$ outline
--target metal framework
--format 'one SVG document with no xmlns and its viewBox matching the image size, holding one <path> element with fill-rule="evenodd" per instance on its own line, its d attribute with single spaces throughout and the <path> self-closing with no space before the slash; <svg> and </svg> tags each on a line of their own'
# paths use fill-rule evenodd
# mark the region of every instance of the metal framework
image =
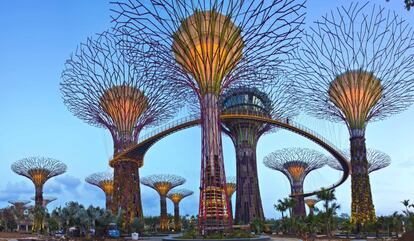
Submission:
<svg viewBox="0 0 414 241">
<path fill-rule="evenodd" d="M 168 231 L 169 227 L 168 222 L 169 222 L 167 212 L 167 204 L 166 200 L 168 192 L 172 189 L 185 183 L 185 179 L 179 176 L 170 174 L 161 174 L 157 175 L 152 175 L 142 178 L 141 179 L 141 183 L 157 191 L 160 196 L 160 231 L 164 232 Z"/>
<path fill-rule="evenodd" d="M 43 196 L 42 206 L 45 210 L 46 209 L 48 204 L 58 199 L 56 198 L 58 197 L 48 196 Z M 35 197 L 31 197 L 32 200 L 35 200 Z"/>
<path fill-rule="evenodd" d="M 125 59 L 117 44 L 121 41 L 113 33 L 106 32 L 95 38 L 88 38 L 66 62 L 62 77 L 61 89 L 65 103 L 72 113 L 89 124 L 108 129 L 112 136 L 114 144 L 114 156 L 137 142 L 140 133 L 143 128 L 155 126 L 171 117 L 180 105 L 176 94 L 173 94 L 171 86 L 156 65 L 143 57 L 133 65 Z M 130 226 L 135 218 L 143 218 L 139 180 L 139 169 L 143 164 L 143 156 L 132 159 L 120 159 L 109 164 L 114 168 L 114 187 L 112 211 L 117 212 L 122 209 L 123 215 L 122 229 L 126 232 L 130 231 Z"/>
<path fill-rule="evenodd" d="M 63 163 L 55 159 L 44 157 L 30 157 L 19 160 L 12 164 L 11 169 L 17 174 L 29 178 L 33 183 L 35 187 L 35 210 L 43 210 L 43 187 L 47 180 L 51 178 L 62 174 L 66 172 L 67 166 Z M 43 215 L 40 215 L 40 212 L 35 212 L 35 216 L 33 226 L 33 231 L 36 232 L 40 232 L 40 233 L 44 231 L 44 224 Z"/>
<path fill-rule="evenodd" d="M 233 217 L 232 198 L 233 194 L 236 192 L 237 188 L 237 184 L 236 177 L 232 177 L 234 176 L 230 177 L 227 177 L 226 180 L 226 194 L 229 201 L 229 208 L 232 215 Z"/>
<path fill-rule="evenodd" d="M 266 133 L 277 130 L 274 125 L 255 121 L 237 120 L 231 120 L 223 121 L 223 130 L 232 140 L 234 144 L 236 153 L 236 168 L 237 188 L 235 222 L 237 224 L 249 224 L 255 219 L 265 220 L 261 199 L 259 185 L 257 168 L 256 149 L 259 138 Z M 252 87 L 248 88 L 239 87 L 230 89 L 221 98 L 221 110 L 222 114 L 227 114 L 244 112 L 255 113 L 274 119 L 279 119 L 292 120 L 297 113 L 298 109 L 297 101 L 291 90 L 292 86 L 291 81 L 288 81 L 285 74 L 281 73 L 275 73 L 269 77 L 272 81 L 271 85 L 261 91 L 257 88 Z"/>
<path fill-rule="evenodd" d="M 309 198 L 307 199 L 304 200 L 304 201 L 307 206 L 308 206 L 309 210 L 309 214 L 307 215 L 312 216 L 314 215 L 314 209 L 315 205 L 321 200 Z"/>
<path fill-rule="evenodd" d="M 272 69 L 279 69 L 283 67 L 285 60 L 290 58 L 290 51 L 296 47 L 304 18 L 304 2 L 279 0 L 271 1 L 260 0 L 254 1 L 218 0 L 207 1 L 165 0 L 138 0 L 132 1 L 115 2 L 113 10 L 118 34 L 124 36 L 123 46 L 127 55 L 136 63 L 135 55 L 141 55 L 143 51 L 134 45 L 144 43 L 148 46 L 144 51 L 149 59 L 162 65 L 161 71 L 167 70 L 170 74 L 169 78 L 175 87 L 185 93 L 192 92 L 191 103 L 199 103 L 202 131 L 202 152 L 200 190 L 199 225 L 199 233 L 230 231 L 232 222 L 228 200 L 225 193 L 225 175 L 222 151 L 221 129 L 218 101 L 222 93 L 230 87 L 238 85 L 249 86 L 261 84 L 265 81 L 262 77 Z"/>
<path fill-rule="evenodd" d="M 291 194 L 296 200 L 296 204 L 293 210 L 293 216 L 306 216 L 305 203 L 304 204 L 303 187 L 304 181 L 307 175 L 312 171 L 323 167 L 326 162 L 326 156 L 314 150 L 303 148 L 287 148 L 275 151 L 265 156 L 264 161 L 265 167 L 282 172 L 289 180 L 291 187 Z"/>
<path fill-rule="evenodd" d="M 390 156 L 385 153 L 375 149 L 367 148 L 367 154 L 368 172 L 369 174 L 389 166 L 391 164 L 391 160 Z M 342 171 L 342 167 L 337 161 L 330 157 L 327 164 L 332 168 L 337 170 Z M 351 150 L 347 149 L 343 151 L 345 158 L 346 156 L 349 161 L 351 159 L 350 155 L 350 151 Z"/>
<path fill-rule="evenodd" d="M 180 202 L 186 197 L 187 197 L 193 194 L 193 191 L 192 191 L 185 189 L 174 189 L 170 191 L 169 191 L 167 195 L 167 199 L 168 198 L 173 202 L 174 206 L 174 226 L 175 224 L 174 230 L 177 231 L 181 231 L 181 227 L 182 227 L 181 223 L 179 207 Z"/>
<path fill-rule="evenodd" d="M 407 108 L 413 102 L 414 78 L 414 35 L 408 21 L 399 18 L 396 13 L 388 11 L 381 7 L 375 5 L 371 8 L 368 3 L 363 4 L 353 3 L 346 7 L 340 7 L 319 19 L 305 36 L 302 47 L 298 53 L 298 60 L 294 67 L 298 87 L 296 91 L 303 100 L 304 107 L 310 114 L 320 118 L 346 123 L 350 136 L 352 175 L 352 211 L 351 220 L 360 228 L 362 224 L 375 221 L 375 213 L 369 180 L 366 154 L 365 133 L 366 126 L 369 122 L 382 119 L 400 112 Z"/>
<path fill-rule="evenodd" d="M 92 174 L 85 179 L 86 182 L 99 188 L 105 193 L 106 207 L 107 210 L 112 210 L 112 200 L 114 188 L 113 172 L 99 172 L 97 173 Z"/>
</svg>

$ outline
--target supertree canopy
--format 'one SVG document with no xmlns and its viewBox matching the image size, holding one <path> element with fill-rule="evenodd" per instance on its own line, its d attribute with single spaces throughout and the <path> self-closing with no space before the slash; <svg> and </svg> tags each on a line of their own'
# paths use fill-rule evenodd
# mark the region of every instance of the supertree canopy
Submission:
<svg viewBox="0 0 414 241">
<path fill-rule="evenodd" d="M 199 216 L 199 231 L 203 233 L 230 230 L 232 222 L 225 189 L 225 175 L 222 151 L 221 126 L 219 115 L 219 97 L 229 87 L 237 85 L 250 86 L 264 81 L 259 74 L 269 70 L 283 68 L 286 59 L 290 58 L 290 51 L 296 47 L 304 18 L 304 2 L 279 0 L 271 1 L 260 0 L 254 1 L 216 0 L 209 1 L 163 0 L 137 0 L 133 1 L 116 2 L 113 10 L 115 13 L 114 20 L 117 24 L 116 29 L 120 34 L 125 36 L 124 46 L 129 57 L 136 63 L 135 56 L 137 52 L 142 52 L 141 48 L 136 48 L 134 43 L 146 43 L 145 51 L 148 58 L 162 66 L 162 70 L 167 70 L 170 74 L 169 79 L 175 87 L 185 92 L 191 89 L 200 107 L 202 134 L 202 154 Z"/>
<path fill-rule="evenodd" d="M 321 200 L 309 198 L 307 199 L 304 200 L 304 201 L 307 206 L 308 206 L 309 210 L 309 216 L 313 216 L 314 214 L 314 209 L 315 205 Z"/>
<path fill-rule="evenodd" d="M 365 139 L 365 130 L 368 123 L 372 121 L 379 120 L 402 111 L 408 107 L 413 101 L 414 79 L 414 38 L 413 31 L 408 22 L 401 19 L 396 14 L 378 6 L 369 7 L 368 3 L 364 4 L 354 3 L 347 7 L 340 7 L 320 18 L 305 36 L 302 48 L 297 52 L 299 56 L 295 66 L 297 85 L 297 93 L 302 99 L 306 110 L 311 114 L 317 117 L 335 121 L 342 121 L 347 125 L 350 137 L 352 180 L 352 212 L 351 219 L 357 226 L 359 231 L 362 224 L 375 221 L 375 213 L 370 186 Z"/>
<path fill-rule="evenodd" d="M 56 198 L 58 197 L 48 196 L 43 196 L 43 200 L 42 205 L 43 208 L 46 208 L 48 204 L 58 199 Z M 35 197 L 30 198 L 33 200 L 35 200 Z"/>
<path fill-rule="evenodd" d="M 366 155 L 368 167 L 368 173 L 370 173 L 384 168 L 387 167 L 391 164 L 391 160 L 390 156 L 385 153 L 375 149 L 370 148 L 366 148 Z M 342 171 L 342 167 L 337 161 L 332 158 L 329 158 L 327 164 L 332 168 L 337 170 Z M 351 159 L 350 155 L 350 151 L 351 150 L 347 149 L 343 151 L 345 158 L 346 156 L 349 161 Z"/>
<path fill-rule="evenodd" d="M 236 177 L 227 177 L 226 180 L 226 194 L 228 198 L 229 202 L 229 208 L 232 215 L 233 210 L 232 207 L 232 197 L 235 192 L 236 192 L 237 188 L 237 186 Z"/>
<path fill-rule="evenodd" d="M 181 231 L 181 224 L 179 206 L 180 202 L 186 197 L 187 197 L 193 194 L 193 191 L 192 191 L 185 189 L 174 189 L 170 191 L 169 191 L 167 195 L 168 198 L 173 202 L 174 206 L 174 217 L 175 231 Z"/>
<path fill-rule="evenodd" d="M 230 136 L 234 144 L 236 153 L 236 171 L 237 185 L 236 206 L 235 223 L 240 224 L 249 224 L 255 219 L 264 220 L 264 216 L 259 187 L 257 167 L 256 148 L 260 137 L 264 134 L 276 129 L 271 125 L 255 121 L 231 119 L 223 122 L 223 131 Z M 261 91 L 255 87 L 240 87 L 232 88 L 226 92 L 221 98 L 221 108 L 222 114 L 244 113 L 263 116 L 274 119 L 292 119 L 297 113 L 297 101 L 291 90 L 292 86 L 283 73 L 273 73 L 268 76 L 273 81 L 271 85 Z"/>
<path fill-rule="evenodd" d="M 94 185 L 101 189 L 105 194 L 106 202 L 106 209 L 108 210 L 112 210 L 112 199 L 114 188 L 114 186 L 113 173 L 109 172 L 100 172 L 92 174 L 85 179 L 85 181 L 92 185 Z"/>
<path fill-rule="evenodd" d="M 76 52 L 66 62 L 65 69 L 62 74 L 61 89 L 65 103 L 73 114 L 90 124 L 108 129 L 112 136 L 114 144 L 114 156 L 137 142 L 142 129 L 156 125 L 172 116 L 179 106 L 177 96 L 172 93 L 171 85 L 166 83 L 164 78 L 156 65 L 151 63 L 146 58 L 142 58 L 133 65 L 125 59 L 117 44 L 120 41 L 113 33 L 105 32 L 94 39 L 90 38 L 79 46 Z M 130 231 L 130 225 L 135 218 L 143 218 L 139 180 L 139 169 L 143 164 L 143 156 L 135 159 L 113 159 L 110 164 L 114 169 L 113 200 L 112 211 L 117 212 L 122 209 L 123 215 L 121 228 L 125 231 Z"/>
<path fill-rule="evenodd" d="M 141 179 L 141 183 L 157 191 L 160 196 L 160 231 L 168 231 L 168 226 L 167 205 L 166 198 L 169 191 L 172 189 L 185 183 L 186 180 L 180 176 L 167 174 L 162 174 L 158 175 L 152 175 L 142 178 Z"/>
<path fill-rule="evenodd" d="M 264 164 L 269 168 L 282 172 L 289 180 L 291 187 L 291 195 L 296 199 L 296 203 L 293 209 L 293 216 L 306 216 L 305 204 L 303 195 L 303 187 L 306 176 L 312 171 L 323 167 L 326 162 L 326 156 L 316 151 L 305 148 L 287 148 L 275 151 L 264 157 Z"/>
<path fill-rule="evenodd" d="M 33 231 L 38 232 L 43 232 L 44 228 L 43 218 L 44 218 L 41 211 L 43 210 L 43 187 L 47 180 L 51 178 L 62 174 L 66 172 L 67 166 L 63 163 L 55 159 L 43 157 L 30 157 L 19 160 L 13 163 L 11 167 L 13 171 L 19 175 L 24 176 L 28 178 L 34 183 L 35 187 L 35 209 L 40 211 L 35 216 L 33 227 Z"/>
</svg>

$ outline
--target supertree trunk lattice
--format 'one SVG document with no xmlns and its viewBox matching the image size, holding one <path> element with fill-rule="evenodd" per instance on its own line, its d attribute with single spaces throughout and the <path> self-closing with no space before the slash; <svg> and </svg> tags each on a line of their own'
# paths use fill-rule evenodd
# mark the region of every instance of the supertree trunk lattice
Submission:
<svg viewBox="0 0 414 241">
<path fill-rule="evenodd" d="M 169 230 L 167 210 L 167 204 L 166 200 L 168 192 L 172 189 L 185 183 L 185 179 L 179 176 L 175 175 L 163 174 L 158 175 L 153 175 L 142 178 L 141 181 L 142 184 L 151 188 L 158 192 L 160 196 L 160 231 L 165 232 Z"/>
<path fill-rule="evenodd" d="M 30 157 L 28 158 L 22 159 L 13 163 L 11 167 L 13 171 L 19 175 L 24 176 L 30 179 L 33 183 L 35 187 L 35 212 L 32 230 L 37 233 L 43 233 L 45 230 L 44 220 L 44 216 L 45 210 L 43 204 L 43 185 L 51 178 L 63 174 L 67 168 L 65 164 L 57 160 L 51 158 L 39 157 Z"/>
<path fill-rule="evenodd" d="M 193 191 L 192 191 L 185 189 L 174 189 L 170 191 L 169 191 L 167 195 L 168 198 L 173 202 L 174 206 L 174 229 L 177 233 L 177 231 L 181 231 L 182 223 L 181 225 L 180 212 L 179 205 L 180 203 L 184 198 L 189 196 L 193 194 Z"/>
<path fill-rule="evenodd" d="M 264 164 L 269 168 L 282 172 L 289 180 L 291 188 L 291 194 L 295 200 L 295 205 L 292 211 L 293 216 L 306 216 L 305 201 L 303 195 L 303 187 L 305 178 L 310 172 L 323 167 L 326 162 L 326 157 L 322 154 L 316 151 L 304 148 L 287 148 L 278 150 L 267 155 L 264 159 Z"/>
<path fill-rule="evenodd" d="M 223 130 L 232 140 L 234 144 L 236 153 L 236 175 L 237 183 L 235 219 L 236 224 L 250 224 L 254 219 L 265 220 L 260 193 L 256 157 L 256 149 L 258 141 L 262 135 L 276 131 L 278 129 L 270 125 L 253 121 L 245 120 L 228 120 L 223 122 Z M 273 73 L 271 72 L 267 74 L 268 78 L 273 83 L 262 90 L 254 87 L 239 87 L 228 90 L 221 98 L 221 108 L 222 114 L 242 113 L 262 116 L 270 118 L 286 120 L 291 119 L 298 113 L 298 107 L 296 98 L 292 93 L 292 84 L 287 81 L 287 79 L 283 73 Z"/>
<path fill-rule="evenodd" d="M 380 120 L 404 110 L 413 102 L 414 80 L 414 38 L 413 31 L 408 22 L 401 19 L 396 14 L 376 5 L 369 8 L 369 4 L 352 3 L 347 7 L 343 6 L 327 14 L 317 21 L 305 36 L 302 47 L 298 51 L 298 59 L 293 71 L 298 74 L 293 78 L 297 81 L 297 94 L 302 97 L 305 110 L 319 118 L 343 122 L 347 125 L 350 136 L 350 141 L 352 197 L 351 221 L 356 224 L 358 233 L 362 225 L 373 222 L 376 218 L 368 172 L 367 153 L 365 139 L 365 132 L 367 124 L 372 121 Z"/>
<path fill-rule="evenodd" d="M 113 173 L 109 172 L 98 172 L 100 173 L 96 173 L 92 174 L 85 179 L 86 182 L 99 188 L 104 192 L 105 196 L 105 204 L 106 210 L 112 211 L 112 204 L 113 194 L 114 188 Z"/>
<path fill-rule="evenodd" d="M 159 67 L 155 63 L 151 63 L 146 58 L 135 55 L 139 61 L 133 65 L 125 58 L 118 44 L 121 40 L 111 32 L 105 32 L 94 38 L 90 38 L 79 46 L 76 52 L 66 62 L 65 69 L 62 74 L 61 89 L 65 103 L 73 114 L 91 125 L 107 128 L 111 133 L 114 144 L 114 156 L 136 143 L 142 130 L 155 125 L 170 118 L 180 106 L 177 95 L 173 94 L 171 86 L 165 82 L 166 78 L 158 71 Z M 122 212 L 121 230 L 129 233 L 134 219 L 143 219 L 139 175 L 139 168 L 143 166 L 143 157 L 134 159 L 113 159 L 110 164 L 114 169 L 114 181 L 112 205 L 113 213 Z"/>
<path fill-rule="evenodd" d="M 221 95 L 227 88 L 239 84 L 247 86 L 263 82 L 263 79 L 257 78 L 262 72 L 266 72 L 270 69 L 280 69 L 291 56 L 289 51 L 296 47 L 304 17 L 303 2 L 278 0 L 269 2 L 262 0 L 251 2 L 230 0 L 196 1 L 190 2 L 183 0 L 138 0 L 115 2 L 113 10 L 118 34 L 125 36 L 123 46 L 127 56 L 135 63 L 135 55 L 141 51 L 135 47 L 135 43 L 146 43 L 147 47 L 145 51 L 148 58 L 162 65 L 161 71 L 165 71 L 170 74 L 169 78 L 177 88 L 186 93 L 191 90 L 193 98 L 187 98 L 198 105 L 200 110 L 202 134 L 202 152 L 200 186 L 199 231 L 202 235 L 211 232 L 226 232 L 231 230 L 232 219 L 230 213 L 228 199 L 225 193 L 225 175 L 222 150 L 221 127 L 219 116 L 219 100 Z"/>
</svg>

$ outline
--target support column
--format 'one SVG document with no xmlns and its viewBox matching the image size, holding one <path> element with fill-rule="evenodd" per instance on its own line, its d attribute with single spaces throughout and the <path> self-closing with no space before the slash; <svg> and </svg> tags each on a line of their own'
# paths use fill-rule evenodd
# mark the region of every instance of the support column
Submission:
<svg viewBox="0 0 414 241">
<path fill-rule="evenodd" d="M 295 201 L 296 202 L 294 207 L 293 208 L 293 216 L 298 217 L 305 217 L 306 215 L 306 211 L 303 193 L 303 182 L 298 181 L 294 181 L 291 188 L 291 192 L 293 195 L 298 194 L 300 194 L 294 197 Z"/>
<path fill-rule="evenodd" d="M 166 232 L 169 230 L 168 223 L 169 219 L 168 221 L 167 209 L 166 196 L 164 195 L 160 195 L 160 231 L 162 232 Z"/>
</svg>

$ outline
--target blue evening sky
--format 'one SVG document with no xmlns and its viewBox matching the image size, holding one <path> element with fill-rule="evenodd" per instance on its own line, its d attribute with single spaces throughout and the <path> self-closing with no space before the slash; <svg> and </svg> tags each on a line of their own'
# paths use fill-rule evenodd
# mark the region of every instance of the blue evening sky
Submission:
<svg viewBox="0 0 414 241">
<path fill-rule="evenodd" d="M 109 170 L 108 163 L 112 153 L 112 140 L 106 130 L 90 126 L 72 115 L 63 104 L 59 89 L 60 77 L 65 61 L 80 42 L 84 41 L 87 37 L 106 30 L 110 27 L 110 3 L 101 0 L 41 1 L 24 0 L 26 1 L 0 1 L 0 201 L 0 207 L 6 206 L 8 200 L 19 199 L 29 199 L 34 193 L 33 185 L 29 180 L 12 172 L 10 166 L 16 160 L 29 156 L 47 156 L 59 159 L 66 163 L 68 167 L 67 173 L 48 182 L 45 186 L 45 195 L 57 196 L 58 200 L 51 204 L 51 208 L 71 200 L 75 200 L 87 205 L 91 204 L 104 205 L 104 195 L 100 190 L 85 183 L 84 178 L 94 172 Z M 367 145 L 388 153 L 392 159 L 392 166 L 371 174 L 371 181 L 375 206 L 379 215 L 389 214 L 402 208 L 400 201 L 404 199 L 414 199 L 414 190 L 411 184 L 414 173 L 413 126 L 414 108 L 412 107 L 406 111 L 383 121 L 370 124 L 367 130 Z M 196 214 L 198 205 L 198 192 L 200 164 L 200 127 L 195 127 L 171 135 L 159 142 L 147 153 L 144 166 L 140 171 L 141 176 L 162 173 L 175 173 L 186 178 L 188 182 L 182 186 L 194 190 L 196 194 L 182 201 L 182 214 Z M 266 218 L 279 217 L 273 206 L 277 199 L 286 197 L 290 191 L 287 179 L 280 173 L 266 168 L 262 163 L 263 156 L 277 149 L 287 147 L 308 147 L 323 151 L 311 142 L 286 131 L 281 131 L 261 137 L 257 148 L 260 185 Z M 296 120 L 326 137 L 339 147 L 348 147 L 348 133 L 343 124 L 334 124 L 302 115 Z M 340 173 L 326 167 L 310 174 L 305 183 L 305 191 L 309 191 L 332 184 L 338 180 Z M 333 1 L 311 0 L 307 4 L 307 22 L 313 21 L 326 12 L 349 1 L 331 0 Z M 145 215 L 155 215 L 159 213 L 159 202 L 156 192 L 142 185 L 142 196 Z M 233 146 L 229 138 L 223 136 L 226 173 L 235 176 L 235 156 Z M 337 190 L 338 201 L 341 205 L 341 212 L 350 213 L 350 179 Z M 407 12 L 403 7 L 402 0 L 391 0 L 390 4 L 382 0 L 377 0 L 381 4 L 396 11 L 402 17 L 413 22 L 414 12 Z M 168 212 L 172 212 L 172 206 L 169 202 Z"/>
</svg>

